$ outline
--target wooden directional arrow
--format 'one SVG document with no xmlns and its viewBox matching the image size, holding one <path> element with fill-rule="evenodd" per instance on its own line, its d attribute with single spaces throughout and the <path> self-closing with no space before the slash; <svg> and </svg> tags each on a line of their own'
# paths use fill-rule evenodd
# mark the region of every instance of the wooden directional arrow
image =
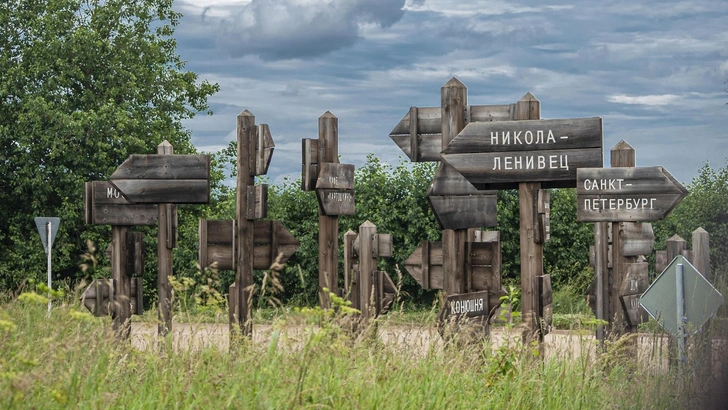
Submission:
<svg viewBox="0 0 728 410">
<path fill-rule="evenodd" d="M 580 168 L 602 166 L 602 118 L 595 118 L 481 122 L 471 122 L 452 140 L 442 152 L 442 159 L 451 165 L 478 189 L 516 189 L 519 182 L 544 182 L 544 187 L 575 187 L 576 170 Z"/>
<path fill-rule="evenodd" d="M 250 169 L 254 171 L 254 175 L 265 175 L 267 173 L 274 149 L 275 145 L 270 132 L 268 124 L 256 125 L 257 129 L 257 138 L 255 144 L 255 148 L 256 152 L 255 157 L 255 167 Z"/>
<path fill-rule="evenodd" d="M 437 170 L 432 183 L 427 193 L 427 197 L 432 207 L 436 217 L 442 229 L 462 229 L 497 226 L 497 191 L 479 191 L 451 166 L 445 163 L 441 163 Z"/>
<path fill-rule="evenodd" d="M 93 181 L 84 183 L 84 195 L 85 223 L 90 224 L 113 225 L 156 225 L 158 218 L 158 204 L 130 204 L 111 183 L 104 181 Z"/>
<path fill-rule="evenodd" d="M 355 215 L 354 178 L 354 165 L 329 162 L 320 163 L 319 173 L 316 184 L 317 199 L 324 214 L 328 216 L 345 215 Z"/>
<path fill-rule="evenodd" d="M 113 280 L 109 279 L 96 279 L 86 288 L 80 299 L 90 312 L 97 316 L 107 316 L 113 313 L 113 300 L 114 291 Z M 143 302 L 142 277 L 131 278 L 130 298 L 131 312 L 138 315 L 143 314 Z"/>
<path fill-rule="evenodd" d="M 668 172 L 663 167 L 628 167 L 579 169 L 577 173 L 577 220 L 581 222 L 596 222 L 619 221 L 628 222 L 651 221 L 662 219 L 688 194 L 687 190 Z"/>
<path fill-rule="evenodd" d="M 279 221 L 269 221 L 255 220 L 254 224 L 253 253 L 253 269 L 269 269 L 278 256 L 282 254 L 279 263 L 285 263 L 301 244 Z M 203 220 L 199 220 L 199 258 L 200 266 L 207 267 L 217 261 L 217 269 L 235 269 L 235 256 L 234 235 L 235 229 L 234 220 Z"/>
<path fill-rule="evenodd" d="M 409 111 L 390 133 L 390 137 L 413 162 L 440 161 L 440 153 L 442 149 L 441 120 L 441 107 L 412 107 Z M 469 122 L 484 121 L 506 121 L 515 119 L 515 103 L 506 105 L 491 105 L 467 106 L 466 116 Z"/>
<path fill-rule="evenodd" d="M 208 203 L 210 194 L 209 176 L 210 172 L 210 155 L 134 155 L 130 156 L 110 177 L 110 181 L 130 203 Z"/>
</svg>

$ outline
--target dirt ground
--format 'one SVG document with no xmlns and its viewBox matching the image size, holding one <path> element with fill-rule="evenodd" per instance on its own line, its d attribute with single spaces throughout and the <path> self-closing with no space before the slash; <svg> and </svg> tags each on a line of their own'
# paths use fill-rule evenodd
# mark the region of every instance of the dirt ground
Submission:
<svg viewBox="0 0 728 410">
<path fill-rule="evenodd" d="M 433 349 L 437 351 L 443 348 L 444 343 L 435 326 L 413 326 L 384 324 L 377 329 L 377 336 L 385 344 L 415 357 L 424 355 Z M 227 351 L 229 347 L 229 324 L 203 324 L 173 323 L 171 344 L 176 349 L 191 349 L 216 348 Z M 597 344 L 593 333 L 586 334 L 560 330 L 549 333 L 545 338 L 543 352 L 547 358 L 556 357 L 571 360 L 578 358 L 595 358 Z M 667 352 L 669 347 L 667 338 L 641 333 L 638 337 L 638 346 L 637 355 L 639 360 L 658 370 L 666 370 L 668 366 Z M 281 328 L 275 328 L 270 325 L 254 325 L 253 344 L 264 344 L 269 342 L 274 331 L 279 333 L 281 345 L 295 349 L 306 336 L 306 327 L 301 325 L 287 325 Z M 158 341 L 156 323 L 132 323 L 132 345 L 139 349 L 147 349 L 156 345 Z M 513 343 L 521 337 L 517 331 L 506 332 L 503 328 L 494 328 L 491 334 L 491 341 L 494 347 L 507 343 Z M 722 343 L 713 354 L 721 361 L 728 350 L 728 344 Z"/>
</svg>

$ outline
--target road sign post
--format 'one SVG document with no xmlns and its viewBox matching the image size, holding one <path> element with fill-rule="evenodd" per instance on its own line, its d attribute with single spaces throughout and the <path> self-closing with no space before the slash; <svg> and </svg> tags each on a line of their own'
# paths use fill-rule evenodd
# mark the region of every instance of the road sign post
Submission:
<svg viewBox="0 0 728 410">
<path fill-rule="evenodd" d="M 47 255 L 47 286 L 50 291 L 52 288 L 52 266 L 51 251 L 53 244 L 60 222 L 60 218 L 54 217 L 36 217 L 35 222 L 45 251 Z M 51 296 L 49 292 L 48 312 L 50 312 L 52 304 L 51 299 L 50 301 Z"/>
<path fill-rule="evenodd" d="M 641 296 L 639 300 L 640 305 L 664 328 L 667 333 L 676 338 L 678 344 L 679 366 L 683 366 L 685 341 L 688 336 L 697 332 L 700 328 L 717 310 L 724 301 L 724 297 L 706 280 L 684 256 L 678 255 L 672 261 Z"/>
</svg>

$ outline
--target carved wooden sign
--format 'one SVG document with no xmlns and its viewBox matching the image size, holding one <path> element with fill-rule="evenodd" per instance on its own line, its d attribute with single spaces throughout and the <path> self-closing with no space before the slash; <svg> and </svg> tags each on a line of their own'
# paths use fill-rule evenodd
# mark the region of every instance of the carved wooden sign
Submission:
<svg viewBox="0 0 728 410">
<path fill-rule="evenodd" d="M 268 124 L 261 124 L 256 126 L 257 136 L 255 143 L 255 165 L 253 169 L 254 171 L 254 175 L 265 175 L 267 173 L 274 149 L 275 145 L 270 132 Z"/>
<path fill-rule="evenodd" d="M 664 168 L 658 167 L 626 167 L 581 169 L 577 170 L 577 220 L 581 222 L 599 222 L 618 221 L 629 222 L 652 221 L 662 219 L 687 195 L 687 190 Z"/>
<path fill-rule="evenodd" d="M 84 183 L 84 198 L 85 224 L 118 225 L 156 225 L 158 217 L 158 204 L 131 204 L 111 183 L 104 181 L 93 181 Z"/>
<path fill-rule="evenodd" d="M 329 162 L 320 164 L 318 177 L 316 183 L 316 191 L 318 201 L 325 215 L 355 215 L 354 176 L 354 165 L 348 164 L 333 163 Z"/>
<path fill-rule="evenodd" d="M 109 180 L 130 203 L 209 203 L 210 191 L 209 177 L 210 173 L 210 155 L 165 155 L 153 154 L 145 155 L 133 154 L 114 171 Z"/>
<path fill-rule="evenodd" d="M 439 317 L 441 321 L 451 317 L 470 317 L 487 316 L 491 308 L 495 306 L 490 304 L 490 296 L 488 290 L 468 293 L 451 295 L 446 296 L 445 303 Z"/>
<path fill-rule="evenodd" d="M 216 263 L 217 269 L 236 269 L 235 239 L 235 220 L 206 220 L 199 220 L 199 265 L 204 268 Z M 300 246 L 299 241 L 278 221 L 271 221 L 255 220 L 254 224 L 253 243 L 253 269 L 269 269 L 278 256 L 282 255 L 279 263 L 285 263 Z"/>
<path fill-rule="evenodd" d="M 602 118 L 593 118 L 480 122 L 471 122 L 452 140 L 442 152 L 442 159 L 451 165 L 476 187 L 482 189 L 501 189 L 516 188 L 518 182 L 543 182 L 545 187 L 575 187 L 576 169 L 601 167 L 603 163 L 602 152 Z"/>
</svg>

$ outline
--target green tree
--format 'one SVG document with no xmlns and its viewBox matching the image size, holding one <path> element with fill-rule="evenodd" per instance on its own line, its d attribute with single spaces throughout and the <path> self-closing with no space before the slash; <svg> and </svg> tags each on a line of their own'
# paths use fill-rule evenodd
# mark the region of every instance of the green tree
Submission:
<svg viewBox="0 0 728 410">
<path fill-rule="evenodd" d="M 0 6 L 0 205 L 3 222 L 0 226 L 0 289 L 13 288 L 23 277 L 43 275 L 44 257 L 33 221 L 33 216 L 58 216 L 62 220 L 54 248 L 54 271 L 62 276 L 74 276 L 78 271 L 79 255 L 84 252 L 86 238 L 100 242 L 109 237 L 108 227 L 85 226 L 83 219 L 83 182 L 105 179 L 132 153 L 156 153 L 156 146 L 165 139 L 172 143 L 176 153 L 193 153 L 189 132 L 183 129 L 181 121 L 208 109 L 207 97 L 217 91 L 218 85 L 198 80 L 196 73 L 184 71 L 184 63 L 176 53 L 176 43 L 172 35 L 181 15 L 172 10 L 172 0 L 5 0 Z"/>
</svg>

